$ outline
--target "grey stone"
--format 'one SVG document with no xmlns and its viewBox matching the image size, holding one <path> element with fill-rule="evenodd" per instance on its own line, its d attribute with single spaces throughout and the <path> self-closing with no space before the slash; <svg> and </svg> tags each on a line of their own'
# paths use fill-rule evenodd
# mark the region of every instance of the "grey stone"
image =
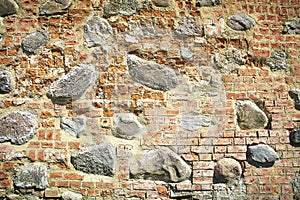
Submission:
<svg viewBox="0 0 300 200">
<path fill-rule="evenodd" d="M 300 110 L 300 89 L 296 88 L 292 88 L 289 92 L 290 97 L 295 101 L 295 108 L 298 110 Z"/>
<path fill-rule="evenodd" d="M 300 34 L 300 18 L 295 18 L 295 19 L 291 21 L 285 22 L 283 26 L 284 26 L 283 33 L 286 34 Z"/>
<path fill-rule="evenodd" d="M 207 127 L 211 125 L 212 123 L 212 121 L 206 117 L 204 116 L 183 116 L 179 118 L 180 127 L 181 127 L 187 130 L 191 131 L 195 131 L 200 127 Z"/>
<path fill-rule="evenodd" d="M 246 63 L 246 58 L 247 54 L 238 49 L 234 48 L 229 48 L 231 49 L 227 49 L 215 54 L 214 59 L 215 67 L 224 73 L 229 72 L 231 72 L 235 70 L 241 65 L 247 64 Z"/>
<path fill-rule="evenodd" d="M 267 57 L 265 64 L 270 67 L 272 71 L 282 70 L 286 69 L 287 65 L 286 61 L 287 57 L 287 54 L 283 51 L 274 51 L 274 53 L 273 51 L 268 59 Z"/>
<path fill-rule="evenodd" d="M 68 9 L 72 2 L 72 0 L 47 0 L 44 4 L 40 6 L 39 10 L 41 15 L 50 15 L 66 13 Z"/>
<path fill-rule="evenodd" d="M 113 132 L 114 136 L 121 138 L 128 139 L 133 139 L 133 138 L 138 136 L 143 133 L 144 129 L 143 127 L 137 119 L 134 114 L 128 113 L 126 114 L 116 114 L 114 117 L 114 130 Z"/>
<path fill-rule="evenodd" d="M 70 191 L 66 191 L 62 193 L 62 200 L 81 200 L 83 197 L 81 194 Z"/>
<path fill-rule="evenodd" d="M 182 58 L 187 60 L 192 58 L 193 57 L 193 53 L 190 49 L 186 48 L 182 48 L 180 52 L 181 52 L 181 56 Z"/>
<path fill-rule="evenodd" d="M 152 2 L 153 2 L 155 6 L 160 7 L 169 7 L 171 3 L 171 0 L 152 0 Z"/>
<path fill-rule="evenodd" d="M 241 178 L 242 172 L 242 168 L 239 162 L 234 159 L 230 158 L 224 158 L 220 160 L 217 163 L 215 167 L 214 174 L 218 182 L 223 183 L 233 182 L 238 180 Z"/>
<path fill-rule="evenodd" d="M 4 71 L 0 71 L 0 92 L 1 94 L 5 94 L 11 92 L 13 85 L 13 76 L 10 71 L 2 70 Z"/>
<path fill-rule="evenodd" d="M 0 3 L 0 16 L 4 16 L 14 14 L 18 11 L 19 7 L 17 3 L 13 0 L 1 0 Z"/>
<path fill-rule="evenodd" d="M 99 144 L 101 145 L 94 146 L 78 152 L 75 154 L 71 156 L 71 162 L 75 168 L 76 169 L 83 172 L 93 174 L 100 175 L 113 176 L 114 174 L 115 152 L 115 151 L 114 147 L 110 144 Z"/>
<path fill-rule="evenodd" d="M 269 163 L 274 162 L 279 159 L 279 157 L 275 151 L 274 149 L 269 146 L 265 144 L 256 144 L 258 145 L 249 146 L 248 148 L 248 152 L 249 158 L 254 161 L 260 163 Z"/>
<path fill-rule="evenodd" d="M 121 0 L 123 1 L 117 0 L 106 0 L 103 7 L 104 15 L 109 15 L 107 16 L 114 15 L 123 15 L 127 16 L 132 15 L 137 12 L 138 8 L 138 2 L 135 0 Z"/>
<path fill-rule="evenodd" d="M 221 4 L 221 0 L 196 0 L 196 6 L 200 6 L 198 7 L 205 6 L 216 6 Z"/>
<path fill-rule="evenodd" d="M 84 26 L 84 37 L 86 46 L 89 47 L 101 46 L 105 44 L 107 44 L 107 40 L 112 36 L 112 28 L 111 26 L 106 19 L 98 17 L 99 16 L 93 16 L 89 18 Z"/>
<path fill-rule="evenodd" d="M 163 65 L 161 65 L 151 61 L 147 61 L 138 57 L 134 55 L 128 55 L 127 60 L 127 64 L 129 68 L 129 73 L 133 80 L 137 82 L 153 89 L 155 89 L 163 91 L 167 91 L 176 88 L 179 83 L 177 76 L 174 70 Z"/>
<path fill-rule="evenodd" d="M 85 122 L 84 118 L 70 118 L 62 117 L 60 121 L 60 127 L 68 134 L 72 136 L 79 137 L 83 132 L 85 128 Z"/>
<path fill-rule="evenodd" d="M 175 153 L 166 147 L 163 147 L 159 149 L 152 150 L 146 153 L 140 158 L 133 158 L 130 162 L 129 168 L 130 172 L 130 175 L 134 178 L 138 179 L 142 179 L 159 180 L 167 182 L 180 182 L 189 179 L 191 175 L 191 171 L 190 166 L 186 163 Z"/>
<path fill-rule="evenodd" d="M 20 145 L 25 143 L 32 139 L 34 135 L 34 133 L 36 122 L 36 117 L 32 114 L 26 111 L 14 111 L 5 115 L 0 118 L 0 142 L 5 142 L 9 141 L 13 144 L 17 144 Z"/>
<path fill-rule="evenodd" d="M 46 45 L 48 45 L 47 44 L 49 40 L 48 34 L 46 32 L 38 31 L 33 33 L 32 33 L 25 37 L 23 41 L 22 40 L 22 45 L 24 50 L 29 53 L 35 53 L 40 49 Z"/>
<path fill-rule="evenodd" d="M 25 188 L 25 189 L 29 188 L 46 189 L 49 185 L 47 179 L 48 174 L 47 169 L 47 167 L 38 163 L 33 163 L 35 164 L 31 164 L 21 167 L 14 177 L 13 178 L 14 185 L 19 188 Z"/>
<path fill-rule="evenodd" d="M 3 35 L 1 33 L 0 35 L 0 43 L 1 43 L 3 39 Z M 1 26 L 1 21 L 0 24 Z"/>
<path fill-rule="evenodd" d="M 294 197 L 295 200 L 300 200 L 300 174 L 299 171 L 296 175 L 294 180 L 292 184 L 293 189 Z"/>
<path fill-rule="evenodd" d="M 199 36 L 203 34 L 202 28 L 197 21 L 196 18 L 186 17 L 184 17 L 179 23 L 177 28 L 175 29 L 175 33 L 179 35 L 192 36 Z"/>
<path fill-rule="evenodd" d="M 53 86 L 51 86 L 47 94 L 49 98 L 51 98 L 54 103 L 61 104 L 66 104 L 72 101 L 74 101 L 80 98 L 91 84 L 94 82 L 96 76 L 95 67 L 91 65 L 81 64 L 74 68 L 68 73 L 60 78 Z"/>
<path fill-rule="evenodd" d="M 233 184 L 225 184 L 223 183 L 213 184 L 213 199 L 216 200 L 246 200 L 248 199 L 246 191 L 246 186 L 242 178 L 237 183 Z"/>
<path fill-rule="evenodd" d="M 238 123 L 240 128 L 244 130 L 251 129 L 262 129 L 266 127 L 268 123 L 268 118 L 266 114 L 253 102 L 249 100 L 244 100 L 246 101 L 238 101 L 236 104 L 237 113 L 237 117 Z"/>
<path fill-rule="evenodd" d="M 300 128 L 298 128 L 294 130 L 290 133 L 290 141 L 293 146 L 300 146 Z"/>
<path fill-rule="evenodd" d="M 255 20 L 246 14 L 244 13 L 240 13 L 242 14 L 238 14 L 230 16 L 227 21 L 227 25 L 234 30 L 241 31 L 245 31 L 251 29 L 256 24 Z"/>
</svg>

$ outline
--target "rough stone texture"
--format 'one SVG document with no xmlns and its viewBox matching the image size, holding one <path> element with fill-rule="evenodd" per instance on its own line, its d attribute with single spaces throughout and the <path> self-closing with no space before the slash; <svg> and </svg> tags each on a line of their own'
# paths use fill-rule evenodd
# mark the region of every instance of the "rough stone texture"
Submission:
<svg viewBox="0 0 300 200">
<path fill-rule="evenodd" d="M 76 137 L 80 137 L 85 128 L 85 122 L 84 118 L 70 118 L 62 117 L 60 123 L 60 127 L 68 134 Z"/>
<path fill-rule="evenodd" d="M 290 137 L 290 141 L 291 145 L 299 147 L 297 146 L 300 146 L 300 128 L 298 128 L 296 129 L 292 131 L 291 130 Z"/>
<path fill-rule="evenodd" d="M 221 4 L 221 1 L 219 0 L 196 0 L 196 6 L 216 6 Z"/>
<path fill-rule="evenodd" d="M 240 179 L 238 183 L 234 184 L 226 184 L 222 183 L 214 184 L 213 187 L 213 199 L 216 200 L 247 200 L 246 186 L 242 179 Z"/>
<path fill-rule="evenodd" d="M 175 29 L 175 33 L 179 35 L 192 36 L 199 36 L 203 33 L 202 28 L 199 24 L 195 18 L 188 17 L 184 17 L 179 23 L 177 28 Z"/>
<path fill-rule="evenodd" d="M 65 191 L 67 192 L 63 192 L 62 195 L 62 200 L 81 200 L 83 197 L 81 194 L 70 191 Z"/>
<path fill-rule="evenodd" d="M 179 82 L 176 74 L 174 70 L 163 65 L 161 65 L 151 61 L 147 61 L 138 57 L 134 55 L 128 55 L 127 60 L 127 64 L 129 68 L 129 73 L 133 80 L 137 82 L 153 89 L 164 91 L 170 90 L 175 88 L 178 84 Z"/>
<path fill-rule="evenodd" d="M 47 94 L 49 98 L 51 98 L 54 103 L 61 104 L 66 104 L 72 101 L 74 101 L 80 98 L 91 84 L 95 81 L 96 74 L 94 66 L 90 65 L 80 64 L 74 68 L 67 74 L 62 77 L 52 86 L 50 88 Z"/>
<path fill-rule="evenodd" d="M 84 26 L 84 37 L 86 46 L 89 47 L 101 46 L 105 44 L 107 44 L 107 40 L 112 36 L 112 28 L 111 26 L 106 19 L 98 17 L 99 16 L 93 16 L 89 18 Z"/>
<path fill-rule="evenodd" d="M 71 4 L 72 2 L 72 0 L 47 0 L 44 4 L 40 6 L 39 10 L 41 15 L 49 15 L 65 13 L 67 12 L 67 10 Z"/>
<path fill-rule="evenodd" d="M 138 2 L 135 0 L 122 0 L 124 1 L 116 0 L 106 0 L 103 7 L 104 15 L 123 15 L 128 16 L 133 14 L 137 12 L 138 6 Z"/>
<path fill-rule="evenodd" d="M 32 114 L 26 111 L 15 111 L 9 113 L 5 115 L 0 118 L 0 142 L 5 142 L 9 141 L 13 144 L 17 144 L 19 145 L 23 144 L 27 142 L 31 139 L 33 139 L 36 122 L 36 117 Z"/>
<path fill-rule="evenodd" d="M 252 160 L 259 163 L 269 163 L 274 162 L 279 159 L 279 156 L 277 154 L 274 149 L 269 146 L 265 144 L 256 144 L 258 145 L 249 146 L 248 148 L 248 152 L 247 152 L 249 157 Z"/>
<path fill-rule="evenodd" d="M 300 18 L 297 18 L 291 21 L 285 22 L 283 26 L 284 26 L 283 33 L 286 34 L 300 34 Z"/>
<path fill-rule="evenodd" d="M 48 176 L 47 167 L 38 163 L 34 163 L 36 164 L 31 164 L 21 167 L 14 177 L 13 178 L 14 185 L 19 188 L 29 188 L 46 189 L 49 185 L 47 179 Z"/>
<path fill-rule="evenodd" d="M 181 56 L 182 58 L 187 60 L 192 58 L 193 57 L 193 53 L 190 49 L 186 48 L 182 48 L 181 51 Z"/>
<path fill-rule="evenodd" d="M 23 41 L 22 40 L 22 45 L 24 50 L 29 53 L 35 53 L 40 49 L 45 46 L 48 42 L 49 38 L 48 39 L 48 34 L 44 31 L 39 31 L 32 33 L 25 37 Z"/>
<path fill-rule="evenodd" d="M 215 167 L 214 174 L 218 182 L 223 183 L 232 182 L 240 179 L 240 178 L 242 174 L 242 168 L 239 162 L 234 159 L 230 158 L 224 158 L 220 160 L 219 160 L 216 165 Z"/>
<path fill-rule="evenodd" d="M 121 138 L 128 139 L 133 139 L 133 138 L 138 136 L 143 133 L 144 129 L 143 127 L 133 114 L 127 113 L 129 114 L 116 114 L 114 117 L 114 130 L 113 132 L 114 136 Z"/>
<path fill-rule="evenodd" d="M 256 24 L 255 20 L 246 14 L 244 13 L 240 13 L 242 14 L 238 14 L 230 16 L 227 21 L 227 25 L 234 30 L 241 31 L 245 31 L 251 29 Z"/>
<path fill-rule="evenodd" d="M 13 14 L 17 12 L 19 8 L 19 7 L 15 1 L 13 0 L 1 0 L 0 3 L 0 16 L 4 16 Z"/>
<path fill-rule="evenodd" d="M 211 125 L 212 124 L 211 120 L 204 116 L 181 116 L 183 117 L 179 118 L 179 125 L 183 128 L 190 131 L 196 131 L 198 128 L 203 127 L 207 127 Z"/>
<path fill-rule="evenodd" d="M 292 88 L 289 92 L 290 97 L 295 101 L 295 108 L 298 110 L 300 110 L 300 89 L 296 88 Z"/>
<path fill-rule="evenodd" d="M 4 71 L 0 71 L 0 94 L 5 94 L 11 92 L 13 85 L 13 76 L 10 71 L 2 70 Z"/>
<path fill-rule="evenodd" d="M 152 150 L 146 153 L 139 159 L 133 159 L 129 165 L 130 169 L 130 173 L 132 177 L 138 179 L 142 179 L 159 180 L 169 182 L 178 182 L 189 179 L 191 175 L 191 171 L 190 166 L 186 163 L 175 153 L 168 148 L 164 147 L 158 149 Z"/>
<path fill-rule="evenodd" d="M 293 189 L 294 197 L 295 200 L 300 200 L 300 174 L 299 171 L 296 175 L 294 180 L 292 184 Z"/>
<path fill-rule="evenodd" d="M 171 0 L 152 0 L 152 2 L 153 2 L 155 6 L 162 7 L 169 7 L 171 3 Z"/>
<path fill-rule="evenodd" d="M 231 72 L 237 69 L 238 69 L 239 66 L 242 65 L 246 64 L 246 58 L 247 54 L 238 49 L 234 48 L 229 48 L 231 49 L 226 49 L 225 51 L 221 51 L 218 53 L 216 53 L 214 58 L 215 66 L 218 69 L 222 72 L 225 73 Z"/>
<path fill-rule="evenodd" d="M 240 128 L 244 130 L 251 129 L 262 129 L 266 127 L 268 123 L 268 118 L 264 112 L 253 102 L 249 100 L 244 100 L 246 101 L 238 101 L 236 104 L 237 113 L 237 117 L 238 123 Z"/>
<path fill-rule="evenodd" d="M 273 51 L 268 59 L 267 57 L 265 64 L 270 67 L 272 71 L 282 70 L 286 69 L 287 65 L 286 60 L 287 60 L 287 56 L 286 52 L 282 51 L 274 51 L 274 53 Z"/>
<path fill-rule="evenodd" d="M 76 153 L 71 156 L 71 162 L 75 168 L 76 169 L 83 172 L 92 174 L 96 174 L 109 176 L 113 176 L 114 174 L 115 152 L 115 150 L 113 146 L 109 144 L 101 144 L 99 145 L 87 148 Z"/>
</svg>

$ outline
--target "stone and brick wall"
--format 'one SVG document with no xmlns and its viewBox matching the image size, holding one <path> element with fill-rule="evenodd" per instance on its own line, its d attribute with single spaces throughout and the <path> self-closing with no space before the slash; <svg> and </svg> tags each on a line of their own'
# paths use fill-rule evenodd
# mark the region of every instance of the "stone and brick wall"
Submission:
<svg viewBox="0 0 300 200">
<path fill-rule="evenodd" d="M 296 0 L 195 0 L 189 1 L 177 0 L 0 0 L 0 199 L 236 199 L 300 199 L 300 58 L 300 2 Z"/>
</svg>

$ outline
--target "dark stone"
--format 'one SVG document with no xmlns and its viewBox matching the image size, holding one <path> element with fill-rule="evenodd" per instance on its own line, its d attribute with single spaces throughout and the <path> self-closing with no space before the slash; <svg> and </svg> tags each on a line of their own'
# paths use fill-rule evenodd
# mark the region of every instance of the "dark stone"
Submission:
<svg viewBox="0 0 300 200">
<path fill-rule="evenodd" d="M 195 131 L 200 127 L 207 127 L 211 125 L 212 125 L 212 121 L 206 117 L 202 116 L 183 116 L 179 118 L 179 125 L 183 128 L 190 131 Z"/>
<path fill-rule="evenodd" d="M 273 51 L 268 59 L 267 57 L 265 64 L 270 67 L 272 71 L 282 70 L 286 69 L 287 65 L 286 62 L 287 58 L 287 54 L 283 51 L 274 51 L 274 53 Z"/>
<path fill-rule="evenodd" d="M 300 145 L 300 128 L 296 129 L 292 131 L 291 130 L 290 137 L 290 142 L 292 146 L 299 147 Z"/>
<path fill-rule="evenodd" d="M 71 156 L 71 162 L 77 171 L 78 170 L 87 173 L 99 175 L 113 176 L 114 174 L 115 151 L 115 150 L 112 145 L 108 144 L 102 144 L 100 145 L 94 146 L 78 152 L 75 154 Z"/>
<path fill-rule="evenodd" d="M 265 144 L 256 144 L 258 145 L 249 146 L 248 149 L 247 153 L 248 157 L 252 161 L 259 163 L 272 163 L 279 159 L 279 157 L 273 148 Z"/>
<path fill-rule="evenodd" d="M 292 88 L 289 92 L 290 97 L 295 101 L 295 109 L 300 110 L 300 89 L 294 88 Z"/>
<path fill-rule="evenodd" d="M 250 29 L 256 24 L 255 20 L 246 14 L 244 13 L 240 13 L 242 14 L 238 14 L 230 16 L 227 21 L 227 25 L 234 30 L 241 31 L 245 31 Z"/>
<path fill-rule="evenodd" d="M 159 180 L 167 182 L 180 182 L 189 179 L 191 175 L 191 171 L 190 166 L 186 163 L 175 153 L 168 148 L 164 147 L 158 149 L 152 150 L 146 153 L 140 158 L 133 158 L 129 166 L 130 174 L 132 178 L 138 179 L 142 179 Z"/>
<path fill-rule="evenodd" d="M 294 199 L 296 200 L 300 200 L 300 175 L 299 171 L 296 175 L 294 180 L 292 184 L 293 191 L 294 195 Z"/>
<path fill-rule="evenodd" d="M 81 64 L 72 69 L 69 73 L 60 78 L 49 90 L 47 94 L 49 98 L 51 98 L 54 103 L 61 104 L 66 104 L 70 102 L 74 101 L 80 98 L 91 84 L 95 81 L 96 74 L 94 66 L 90 65 Z"/>
<path fill-rule="evenodd" d="M 242 172 L 242 168 L 239 162 L 234 159 L 230 158 L 223 158 L 217 162 L 216 167 L 215 165 L 214 175 L 218 183 L 225 183 L 237 181 L 241 178 Z"/>
<path fill-rule="evenodd" d="M 152 0 L 152 2 L 153 2 L 155 6 L 160 7 L 169 7 L 171 2 L 171 0 Z"/>
<path fill-rule="evenodd" d="M 0 3 L 0 16 L 5 16 L 9 15 L 14 14 L 18 11 L 19 7 L 17 3 L 13 0 L 1 0 Z"/>
<path fill-rule="evenodd" d="M 68 134 L 76 137 L 80 137 L 80 135 L 84 132 L 85 126 L 85 122 L 84 118 L 70 118 L 62 117 L 60 123 L 60 127 Z"/>
<path fill-rule="evenodd" d="M 216 6 L 221 4 L 221 0 L 196 0 L 196 6 L 200 7 L 203 6 Z"/>
<path fill-rule="evenodd" d="M 123 1 L 117 0 L 106 0 L 103 7 L 104 15 L 109 15 L 107 16 L 114 15 L 123 15 L 127 16 L 132 15 L 136 13 L 138 8 L 138 2 L 135 0 L 121 0 Z"/>
<path fill-rule="evenodd" d="M 13 175 L 13 180 L 15 187 L 20 188 L 28 189 L 32 188 L 41 189 L 46 189 L 49 185 L 47 179 L 48 174 L 47 169 L 47 167 L 43 165 L 35 163 L 36 164 L 32 164 L 21 167 L 14 177 Z"/>
<path fill-rule="evenodd" d="M 40 49 L 46 45 L 47 45 L 49 38 L 47 33 L 45 32 L 38 31 L 33 33 L 32 33 L 25 37 L 23 41 L 22 40 L 22 45 L 24 50 L 29 53 L 35 53 Z"/>
<path fill-rule="evenodd" d="M 184 17 L 179 23 L 177 28 L 175 29 L 175 33 L 179 35 L 190 36 L 201 36 L 203 32 L 202 29 L 202 28 L 197 21 L 197 19 L 195 18 L 188 17 Z"/>
<path fill-rule="evenodd" d="M 284 34 L 300 34 L 300 18 L 297 18 L 291 21 L 285 22 L 283 31 Z"/>
<path fill-rule="evenodd" d="M 12 89 L 13 85 L 13 77 L 11 73 L 11 72 L 4 70 L 2 71 L 0 71 L 0 93 L 3 94 L 10 93 Z"/>
<path fill-rule="evenodd" d="M 36 122 L 36 117 L 32 114 L 26 111 L 15 111 L 9 113 L 5 115 L 0 118 L 0 142 L 5 142 L 9 141 L 13 144 L 17 144 L 19 145 L 23 144 L 27 142 L 31 139 L 33 139 Z"/>
<path fill-rule="evenodd" d="M 72 2 L 72 0 L 47 0 L 44 4 L 40 6 L 39 10 L 41 15 L 47 15 L 62 14 L 67 12 L 67 10 L 71 4 Z"/>
<path fill-rule="evenodd" d="M 238 49 L 234 48 L 230 48 L 215 54 L 214 60 L 215 66 L 218 69 L 222 72 L 226 73 L 227 72 L 231 72 L 235 70 L 241 65 L 242 65 L 246 64 L 246 60 L 247 54 Z"/>
</svg>

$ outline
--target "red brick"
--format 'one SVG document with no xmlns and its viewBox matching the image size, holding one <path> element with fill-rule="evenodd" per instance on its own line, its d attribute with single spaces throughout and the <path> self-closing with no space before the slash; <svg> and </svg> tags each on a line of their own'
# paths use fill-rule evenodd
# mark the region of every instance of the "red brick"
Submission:
<svg viewBox="0 0 300 200">
<path fill-rule="evenodd" d="M 84 176 L 82 175 L 81 175 L 74 173 L 65 173 L 64 175 L 64 179 L 65 178 L 69 180 L 83 180 Z"/>
</svg>

